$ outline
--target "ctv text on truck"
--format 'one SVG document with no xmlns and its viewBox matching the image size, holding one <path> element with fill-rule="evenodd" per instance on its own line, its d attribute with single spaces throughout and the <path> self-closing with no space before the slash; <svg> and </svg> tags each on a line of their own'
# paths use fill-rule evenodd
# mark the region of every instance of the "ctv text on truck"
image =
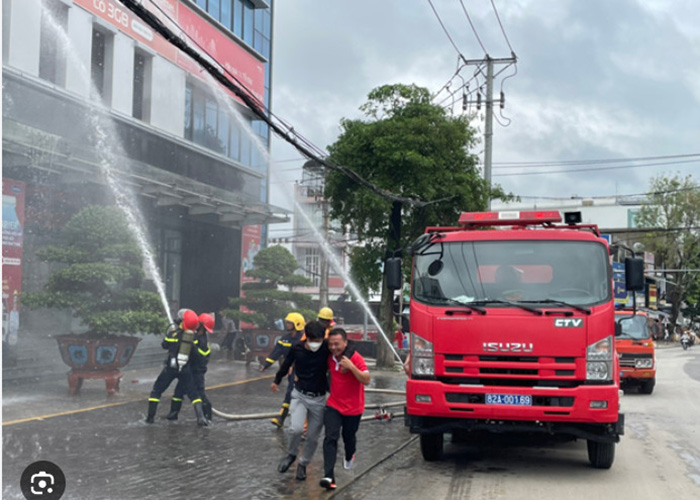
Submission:
<svg viewBox="0 0 700 500">
<path fill-rule="evenodd" d="M 580 223 L 580 213 L 567 214 L 564 224 L 558 211 L 462 213 L 457 227 L 429 227 L 405 253 L 412 256 L 411 281 L 409 378 L 407 382 L 405 422 L 411 432 L 419 434 L 422 454 L 426 461 L 441 458 L 445 433 L 457 434 L 465 440 L 483 433 L 534 433 L 587 441 L 589 462 L 593 467 L 607 469 L 613 465 L 616 445 L 624 431 L 624 416 L 620 411 L 620 376 L 615 341 L 616 325 L 608 244 L 594 225 Z M 630 291 L 643 286 L 643 263 L 638 259 L 626 259 L 626 285 Z M 387 282 L 392 289 L 400 286 L 401 265 L 398 258 L 391 258 L 386 265 Z"/>
</svg>

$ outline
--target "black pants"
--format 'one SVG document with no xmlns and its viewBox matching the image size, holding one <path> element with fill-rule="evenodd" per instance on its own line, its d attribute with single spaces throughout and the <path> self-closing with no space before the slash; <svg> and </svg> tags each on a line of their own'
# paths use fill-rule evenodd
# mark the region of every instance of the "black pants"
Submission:
<svg viewBox="0 0 700 500">
<path fill-rule="evenodd" d="M 345 416 L 332 407 L 326 406 L 324 414 L 325 437 L 323 444 L 324 466 L 324 477 L 335 479 L 334 474 L 334 469 L 337 455 L 338 441 L 342 429 L 342 435 L 345 451 L 345 460 L 350 460 L 356 452 L 356 435 L 362 415 Z"/>
<path fill-rule="evenodd" d="M 178 378 L 178 383 L 183 385 L 183 393 L 185 394 L 193 401 L 198 398 L 192 378 L 192 374 L 189 367 L 185 366 L 180 370 L 166 366 L 163 369 L 156 380 L 150 395 L 151 399 L 159 400 L 161 395 L 165 392 L 174 379 Z"/>
<path fill-rule="evenodd" d="M 197 398 L 201 399 L 203 403 L 210 403 L 205 392 L 205 379 L 206 367 L 204 371 L 194 368 L 196 369 L 191 369 L 192 383 Z M 181 400 L 186 393 L 186 385 L 183 380 L 179 380 L 175 388 L 173 397 Z"/>
</svg>

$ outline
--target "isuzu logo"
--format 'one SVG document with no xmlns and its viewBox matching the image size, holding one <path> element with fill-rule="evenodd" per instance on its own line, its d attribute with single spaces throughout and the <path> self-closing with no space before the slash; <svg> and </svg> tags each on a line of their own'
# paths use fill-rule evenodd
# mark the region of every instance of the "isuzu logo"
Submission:
<svg viewBox="0 0 700 500">
<path fill-rule="evenodd" d="M 554 321 L 554 326 L 562 328 L 579 328 L 583 327 L 584 323 L 583 318 L 578 318 L 574 319 L 568 318 L 555 318 Z"/>
<path fill-rule="evenodd" d="M 508 342 L 504 343 L 500 342 L 483 342 L 483 352 L 502 352 L 521 353 L 519 352 L 528 353 L 533 352 L 533 343 Z"/>
</svg>

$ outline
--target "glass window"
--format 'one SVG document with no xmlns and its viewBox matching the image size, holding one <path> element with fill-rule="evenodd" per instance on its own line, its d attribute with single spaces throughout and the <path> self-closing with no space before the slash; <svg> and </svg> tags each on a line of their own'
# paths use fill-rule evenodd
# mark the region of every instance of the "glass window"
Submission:
<svg viewBox="0 0 700 500">
<path fill-rule="evenodd" d="M 243 133 L 241 138 L 240 145 L 240 157 L 239 161 L 244 165 L 249 166 L 251 165 L 251 143 L 250 139 L 247 134 Z"/>
<path fill-rule="evenodd" d="M 56 42 L 56 36 L 55 29 L 51 24 L 56 24 L 61 29 L 65 31 L 67 27 L 68 11 L 68 7 L 64 4 L 55 0 L 50 1 L 45 1 L 41 21 L 39 75 L 40 78 L 61 86 L 65 86 L 66 66 L 66 57 L 65 50 L 61 44 Z M 54 18 L 52 23 L 50 18 Z M 6 2 L 3 2 L 3 7 Z"/>
<path fill-rule="evenodd" d="M 207 0 L 196 0 L 196 4 L 200 7 L 206 11 L 207 5 Z"/>
<path fill-rule="evenodd" d="M 104 102 L 109 103 L 111 99 L 110 74 L 111 76 L 111 35 L 93 27 L 91 59 L 91 76 L 95 91 L 98 97 L 102 99 Z"/>
<path fill-rule="evenodd" d="M 208 3 L 207 9 L 209 13 L 215 20 L 219 21 L 220 9 L 220 0 L 209 0 Z"/>
<path fill-rule="evenodd" d="M 243 39 L 249 46 L 253 47 L 254 23 L 254 7 L 252 3 L 248 0 L 244 0 Z"/>
<path fill-rule="evenodd" d="M 243 0 L 233 0 L 233 31 L 238 37 L 243 38 Z"/>
<path fill-rule="evenodd" d="M 232 124 L 230 134 L 230 148 L 229 155 L 233 160 L 238 161 L 240 160 L 240 130 L 238 126 L 234 121 Z"/>
<path fill-rule="evenodd" d="M 193 126 L 192 124 L 193 131 L 192 138 L 193 142 L 203 145 L 205 142 L 205 122 L 204 118 L 205 114 L 204 107 L 204 97 L 193 89 L 192 103 L 193 113 L 192 112 L 193 120 Z"/>
<path fill-rule="evenodd" d="M 143 121 L 149 121 L 150 117 L 151 57 L 139 50 L 135 50 L 134 57 L 134 72 L 133 89 L 132 116 Z"/>
<path fill-rule="evenodd" d="M 414 297 L 419 301 L 435 305 L 457 302 L 467 304 L 482 301 L 507 301 L 528 303 L 535 306 L 553 301 L 561 301 L 576 305 L 593 305 L 608 301 L 611 295 L 608 258 L 603 245 L 585 242 L 529 241 L 515 241 L 443 242 L 437 237 L 432 243 L 418 249 L 414 270 Z M 578 271 L 583 268 L 587 269 L 586 274 Z"/>
<path fill-rule="evenodd" d="M 220 153 L 223 147 L 219 144 L 217 133 L 218 117 L 218 107 L 217 102 L 213 99 L 207 98 L 205 108 L 205 146 Z"/>
<path fill-rule="evenodd" d="M 185 113 L 184 119 L 185 123 L 185 130 L 184 135 L 185 139 L 192 140 L 192 90 L 191 86 L 187 83 L 186 90 Z"/>
<path fill-rule="evenodd" d="M 229 154 L 230 143 L 229 136 L 229 129 L 230 119 L 228 115 L 224 112 L 220 112 L 218 118 L 218 137 L 219 143 L 222 148 L 221 153 L 228 156 Z"/>
<path fill-rule="evenodd" d="M 262 30 L 264 35 L 268 38 L 270 38 L 271 34 L 271 14 L 269 9 L 264 9 L 262 14 L 263 20 L 263 28 Z"/>
<path fill-rule="evenodd" d="M 220 17 L 220 21 L 224 26 L 230 30 L 232 30 L 232 0 L 221 0 Z"/>
</svg>

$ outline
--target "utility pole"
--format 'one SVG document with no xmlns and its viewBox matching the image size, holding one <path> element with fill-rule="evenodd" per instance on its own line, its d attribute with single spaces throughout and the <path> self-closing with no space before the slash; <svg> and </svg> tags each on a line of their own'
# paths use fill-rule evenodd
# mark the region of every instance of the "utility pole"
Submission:
<svg viewBox="0 0 700 500">
<path fill-rule="evenodd" d="M 320 275 L 319 294 L 319 299 L 320 307 L 328 307 L 328 295 L 329 289 L 328 285 L 329 269 L 329 264 L 325 249 L 321 249 Z M 329 241 L 329 233 L 330 221 L 329 217 L 328 202 L 322 194 L 321 199 L 321 203 L 323 222 L 323 238 L 329 250 L 331 249 Z M 324 168 L 323 173 L 323 190 L 325 191 L 326 170 Z"/>
<path fill-rule="evenodd" d="M 493 102 L 499 102 L 502 109 L 505 102 L 503 93 L 502 92 L 499 99 L 493 99 L 493 91 L 494 69 L 494 64 L 510 64 L 518 62 L 514 54 L 509 58 L 502 58 L 494 59 L 487 55 L 484 59 L 474 60 L 464 60 L 464 65 L 474 65 L 481 66 L 486 65 L 486 90 L 485 109 L 484 154 L 484 176 L 489 192 L 487 209 L 491 210 L 491 195 L 490 197 L 492 170 L 492 149 L 493 127 Z M 477 104 L 477 110 L 480 110 L 481 102 L 481 96 L 479 93 L 477 101 L 466 101 L 465 103 Z"/>
</svg>

